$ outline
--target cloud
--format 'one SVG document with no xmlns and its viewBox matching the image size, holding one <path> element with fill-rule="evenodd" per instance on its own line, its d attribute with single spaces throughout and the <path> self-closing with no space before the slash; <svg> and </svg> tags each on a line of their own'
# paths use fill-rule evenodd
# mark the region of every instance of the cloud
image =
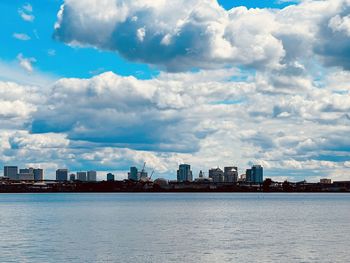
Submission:
<svg viewBox="0 0 350 263">
<path fill-rule="evenodd" d="M 28 58 L 24 57 L 22 53 L 19 53 L 17 56 L 18 62 L 19 60 L 19 65 L 23 68 L 29 72 L 33 72 L 33 66 L 32 64 L 37 61 L 36 60 L 36 59 L 32 57 Z"/>
<path fill-rule="evenodd" d="M 26 4 L 22 6 L 23 7 L 18 9 L 18 13 L 23 20 L 29 22 L 33 22 L 35 18 L 35 16 L 31 13 L 33 13 L 33 9 L 31 5 L 28 3 L 26 3 Z"/>
<path fill-rule="evenodd" d="M 19 40 L 26 41 L 31 39 L 27 34 L 21 33 L 15 33 L 14 32 L 13 37 Z"/>
</svg>

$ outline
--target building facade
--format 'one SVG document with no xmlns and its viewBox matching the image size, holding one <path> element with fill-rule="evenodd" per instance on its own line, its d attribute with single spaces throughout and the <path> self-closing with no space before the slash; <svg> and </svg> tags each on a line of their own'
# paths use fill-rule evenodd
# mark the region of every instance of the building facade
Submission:
<svg viewBox="0 0 350 263">
<path fill-rule="evenodd" d="M 130 167 L 130 172 L 128 174 L 128 178 L 129 180 L 138 181 L 140 180 L 140 174 L 138 173 L 138 169 L 135 167 Z"/>
<path fill-rule="evenodd" d="M 220 182 L 224 182 L 224 173 L 219 167 L 217 168 L 213 168 L 209 170 L 209 178 L 211 178 L 213 182 L 217 183 Z"/>
<path fill-rule="evenodd" d="M 77 180 L 80 181 L 87 181 L 87 172 L 77 172 Z"/>
<path fill-rule="evenodd" d="M 43 181 L 44 179 L 44 173 L 43 169 L 37 168 L 39 169 L 33 169 L 34 179 L 36 181 Z"/>
<path fill-rule="evenodd" d="M 107 181 L 115 181 L 115 177 L 114 174 L 110 173 L 108 173 L 107 176 Z"/>
<path fill-rule="evenodd" d="M 246 182 L 249 183 L 259 184 L 263 183 L 263 167 L 260 165 L 253 165 L 251 169 L 247 169 L 246 172 Z"/>
<path fill-rule="evenodd" d="M 56 170 L 56 181 L 67 181 L 68 179 L 68 169 L 60 169 Z"/>
<path fill-rule="evenodd" d="M 4 176 L 9 178 L 11 180 L 18 180 L 18 167 L 16 166 L 4 166 Z"/>
<path fill-rule="evenodd" d="M 224 167 L 224 182 L 230 183 L 234 183 L 238 181 L 238 168 L 233 166 L 234 167 Z"/>
<path fill-rule="evenodd" d="M 179 169 L 177 171 L 177 181 L 180 182 L 184 182 L 189 181 L 189 182 L 193 181 L 193 177 L 191 169 L 191 166 L 187 164 L 181 164 L 180 166 L 179 164 Z"/>
<path fill-rule="evenodd" d="M 97 172 L 95 171 L 88 171 L 87 174 L 87 181 L 93 182 L 97 181 Z"/>
</svg>

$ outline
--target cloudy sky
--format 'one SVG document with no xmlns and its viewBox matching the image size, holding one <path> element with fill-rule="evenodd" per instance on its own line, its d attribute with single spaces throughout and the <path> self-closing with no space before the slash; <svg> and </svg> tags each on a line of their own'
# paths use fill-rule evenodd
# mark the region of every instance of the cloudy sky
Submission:
<svg viewBox="0 0 350 263">
<path fill-rule="evenodd" d="M 54 178 L 54 171 L 58 168 L 68 167 L 71 171 L 97 169 L 102 180 L 107 170 L 118 174 L 118 178 L 125 178 L 125 171 L 132 165 L 141 166 L 146 160 L 148 172 L 155 169 L 155 177 L 174 179 L 177 166 L 181 163 L 191 163 L 196 176 L 200 168 L 204 171 L 211 167 L 237 165 L 241 173 L 252 164 L 263 164 L 266 178 L 316 181 L 324 176 L 335 180 L 350 179 L 350 0 L 313 0 L 297 1 L 275 0 L 86 0 L 37 0 L 21 1 L 5 0 L 0 2 L 1 17 L 0 52 L 0 165 L 12 165 L 41 167 L 45 169 L 47 178 Z"/>
</svg>

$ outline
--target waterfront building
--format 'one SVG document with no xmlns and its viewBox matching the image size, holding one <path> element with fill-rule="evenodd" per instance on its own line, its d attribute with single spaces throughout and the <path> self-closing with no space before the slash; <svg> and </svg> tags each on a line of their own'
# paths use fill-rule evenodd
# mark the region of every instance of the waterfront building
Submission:
<svg viewBox="0 0 350 263">
<path fill-rule="evenodd" d="M 230 183 L 234 183 L 238 181 L 238 168 L 233 166 L 234 167 L 224 167 L 224 182 Z"/>
<path fill-rule="evenodd" d="M 9 178 L 11 180 L 17 180 L 18 178 L 18 167 L 16 166 L 4 166 L 4 176 Z"/>
<path fill-rule="evenodd" d="M 140 180 L 140 173 L 138 173 L 138 169 L 135 167 L 130 167 L 130 172 L 128 174 L 128 178 L 129 180 L 138 181 Z"/>
<path fill-rule="evenodd" d="M 114 174 L 110 173 L 108 173 L 107 176 L 107 181 L 115 181 L 115 177 Z"/>
<path fill-rule="evenodd" d="M 69 176 L 69 180 L 71 181 L 75 181 L 76 179 L 76 175 L 73 173 L 72 172 Z"/>
<path fill-rule="evenodd" d="M 18 176 L 18 180 L 34 180 L 34 169 L 32 168 L 23 168 L 25 169 L 20 169 L 19 172 Z"/>
<path fill-rule="evenodd" d="M 85 172 L 77 172 L 77 180 L 80 181 L 87 181 L 87 173 Z"/>
<path fill-rule="evenodd" d="M 97 172 L 95 171 L 88 171 L 87 174 L 87 181 L 93 182 L 97 181 Z"/>
<path fill-rule="evenodd" d="M 220 182 L 224 182 L 224 173 L 219 167 L 217 168 L 213 168 L 209 170 L 209 178 L 212 178 L 213 182 L 216 183 Z"/>
<path fill-rule="evenodd" d="M 178 182 L 182 182 L 189 181 L 189 182 L 193 181 L 193 177 L 191 169 L 191 166 L 187 164 L 181 164 L 180 163 L 179 168 L 177 171 L 177 180 Z"/>
<path fill-rule="evenodd" d="M 332 180 L 330 179 L 323 178 L 325 179 L 320 179 L 320 183 L 323 184 L 331 184 L 332 182 Z"/>
<path fill-rule="evenodd" d="M 68 169 L 60 169 L 56 170 L 56 181 L 67 181 L 68 179 Z"/>
<path fill-rule="evenodd" d="M 251 169 L 247 169 L 246 172 L 246 181 L 247 183 L 251 183 L 258 184 L 263 183 L 263 167 L 260 165 L 253 165 Z"/>
<path fill-rule="evenodd" d="M 43 181 L 44 179 L 44 174 L 43 169 L 37 168 L 38 169 L 33 169 L 34 179 L 36 181 Z"/>
</svg>

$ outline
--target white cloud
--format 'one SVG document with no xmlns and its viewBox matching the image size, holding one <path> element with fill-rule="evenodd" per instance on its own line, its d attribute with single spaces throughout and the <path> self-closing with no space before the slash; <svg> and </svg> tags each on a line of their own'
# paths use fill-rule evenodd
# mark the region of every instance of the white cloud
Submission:
<svg viewBox="0 0 350 263">
<path fill-rule="evenodd" d="M 22 6 L 23 7 L 18 9 L 18 13 L 23 20 L 29 22 L 33 22 L 35 18 L 35 16 L 33 14 L 33 9 L 31 5 L 32 4 L 26 3 L 26 4 Z"/>
<path fill-rule="evenodd" d="M 14 32 L 13 37 L 19 40 L 26 41 L 31 39 L 27 34 L 21 33 L 15 33 Z"/>
<path fill-rule="evenodd" d="M 18 62 L 19 60 L 19 65 L 23 68 L 29 72 L 33 72 L 33 66 L 32 64 L 37 61 L 36 60 L 36 59 L 32 57 L 28 58 L 24 57 L 22 53 L 19 53 L 17 56 Z"/>
</svg>

